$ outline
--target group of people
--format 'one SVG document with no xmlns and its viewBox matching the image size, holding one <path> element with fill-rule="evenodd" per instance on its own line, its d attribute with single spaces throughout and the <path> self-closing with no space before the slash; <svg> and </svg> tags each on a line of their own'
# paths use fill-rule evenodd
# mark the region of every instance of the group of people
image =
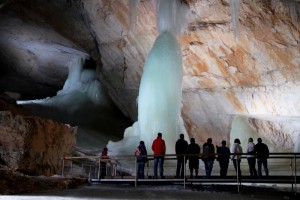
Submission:
<svg viewBox="0 0 300 200">
<path fill-rule="evenodd" d="M 261 138 L 257 138 L 257 144 L 253 144 L 253 138 L 249 138 L 246 150 L 246 155 L 248 163 L 250 176 L 252 177 L 256 177 L 261 178 L 262 176 L 262 166 L 263 166 L 266 178 L 268 176 L 269 176 L 268 164 L 267 160 L 269 156 L 269 149 L 267 145 L 263 143 Z M 236 138 L 233 145 L 232 146 L 231 150 L 232 154 L 231 155 L 231 159 L 233 162 L 235 170 L 237 173 L 238 177 L 241 177 L 241 170 L 240 166 L 241 160 L 241 153 L 243 153 L 240 140 Z M 256 162 L 257 164 L 257 171 L 256 168 Z"/>
<path fill-rule="evenodd" d="M 176 175 L 175 178 L 184 178 L 184 167 L 189 160 L 190 177 L 193 178 L 195 171 L 195 176 L 198 177 L 199 167 L 199 157 L 203 161 L 205 169 L 205 178 L 210 178 L 215 159 L 219 162 L 220 170 L 220 177 L 226 177 L 230 160 L 232 160 L 234 167 L 238 177 L 241 177 L 241 170 L 240 165 L 243 151 L 240 140 L 236 138 L 230 149 L 226 146 L 226 140 L 221 141 L 221 146 L 216 146 L 217 151 L 215 153 L 215 148 L 212 142 L 212 138 L 208 138 L 206 143 L 203 144 L 203 150 L 201 155 L 200 146 L 196 143 L 194 138 L 190 138 L 190 145 L 184 138 L 184 134 L 180 134 L 179 138 L 176 142 L 175 147 L 175 151 L 177 159 Z M 266 176 L 269 175 L 267 158 L 269 157 L 269 150 L 267 145 L 263 143 L 261 138 L 257 138 L 257 144 L 253 144 L 253 138 L 249 138 L 246 151 L 246 155 L 248 163 L 250 176 L 262 178 L 262 165 Z M 162 133 L 158 133 L 151 146 L 154 157 L 154 174 L 153 178 L 158 178 L 158 166 L 160 178 L 164 178 L 164 159 L 166 151 L 166 146 L 165 142 L 162 138 Z M 144 169 L 145 165 L 148 161 L 147 156 L 147 150 L 144 141 L 140 141 L 137 151 L 138 149 L 137 160 L 137 177 L 140 179 L 144 179 Z M 256 162 L 258 167 L 256 171 Z M 104 157 L 107 156 L 104 152 Z"/>
</svg>

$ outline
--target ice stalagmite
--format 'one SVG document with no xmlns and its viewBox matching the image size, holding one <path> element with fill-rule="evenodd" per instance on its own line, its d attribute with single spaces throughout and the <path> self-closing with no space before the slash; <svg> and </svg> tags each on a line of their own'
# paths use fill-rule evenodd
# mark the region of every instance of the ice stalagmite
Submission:
<svg viewBox="0 0 300 200">
<path fill-rule="evenodd" d="M 174 147 L 180 133 L 184 133 L 188 139 L 182 120 L 181 113 L 182 81 L 182 65 L 181 48 L 174 35 L 178 35 L 184 30 L 183 26 L 187 26 L 184 22 L 187 6 L 180 1 L 170 0 L 157 1 L 157 27 L 159 34 L 146 60 L 143 73 L 140 84 L 138 100 L 138 121 L 134 123 L 133 127 L 127 128 L 124 134 L 124 139 L 119 142 L 109 142 L 107 145 L 111 155 L 132 155 L 140 140 L 144 141 L 149 154 L 153 154 L 151 148 L 152 142 L 156 137 L 158 132 L 161 132 L 166 143 L 167 151 L 168 154 L 175 152 Z"/>
<path fill-rule="evenodd" d="M 182 62 L 180 46 L 175 37 L 169 32 L 167 31 L 160 34 L 156 40 L 149 54 L 144 66 L 144 70 L 139 89 L 138 106 L 138 120 L 132 128 L 128 128 L 125 133 L 122 141 L 116 143 L 111 142 L 107 145 L 112 154 L 118 155 L 119 154 L 132 154 L 139 141 L 143 140 L 150 154 L 152 141 L 156 138 L 158 132 L 163 133 L 163 138 L 166 142 L 167 149 L 167 153 L 174 153 L 174 145 L 180 133 L 184 132 L 180 116 L 182 89 Z"/>
<path fill-rule="evenodd" d="M 144 66 L 144 72 L 140 84 L 138 104 L 138 119 L 140 130 L 140 139 L 147 141 L 148 148 L 150 148 L 151 142 L 156 137 L 158 132 L 162 133 L 167 145 L 167 152 L 169 153 L 174 152 L 174 145 L 180 132 L 179 126 L 180 122 L 181 93 L 182 85 L 182 64 L 180 47 L 175 37 L 170 33 L 166 31 L 159 35 L 155 42 Z"/>
</svg>

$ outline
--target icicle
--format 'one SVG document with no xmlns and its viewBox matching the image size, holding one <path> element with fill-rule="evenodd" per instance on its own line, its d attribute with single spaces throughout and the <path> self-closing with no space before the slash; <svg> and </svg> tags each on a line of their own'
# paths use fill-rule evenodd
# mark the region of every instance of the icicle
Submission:
<svg viewBox="0 0 300 200">
<path fill-rule="evenodd" d="M 176 36 L 182 34 L 184 30 L 187 26 L 186 19 L 186 15 L 189 8 L 186 4 L 182 3 L 182 1 L 178 0 L 157 0 L 157 14 L 156 12 L 157 18 L 157 26 L 158 32 L 159 34 L 163 32 L 167 31 L 171 33 Z"/>
<path fill-rule="evenodd" d="M 296 29 L 298 29 L 298 22 L 297 5 L 298 7 L 297 1 L 299 0 L 272 0 L 271 3 L 272 9 L 276 11 L 274 12 L 284 12 L 289 14 L 292 20 L 292 22 Z"/>
<path fill-rule="evenodd" d="M 230 0 L 231 15 L 232 17 L 233 30 L 235 37 L 238 35 L 239 22 L 238 19 L 238 12 L 240 4 L 240 0 Z"/>
<path fill-rule="evenodd" d="M 134 32 L 135 32 L 136 28 L 137 21 L 138 17 L 138 7 L 140 0 L 129 0 L 129 5 L 128 3 L 129 8 L 129 12 L 130 26 L 129 26 L 131 31 Z"/>
<path fill-rule="evenodd" d="M 289 9 L 289 12 L 291 16 L 292 22 L 296 29 L 298 29 L 298 22 L 297 17 L 298 19 L 296 8 L 296 4 L 295 0 L 291 0 L 287 1 Z"/>
</svg>

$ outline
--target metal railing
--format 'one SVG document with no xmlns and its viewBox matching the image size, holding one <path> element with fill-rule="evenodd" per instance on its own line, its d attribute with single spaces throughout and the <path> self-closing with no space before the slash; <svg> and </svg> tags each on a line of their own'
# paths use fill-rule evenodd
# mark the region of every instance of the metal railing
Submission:
<svg viewBox="0 0 300 200">
<path fill-rule="evenodd" d="M 293 191 L 297 192 L 297 183 L 299 182 L 300 160 L 300 153 L 270 153 L 268 160 L 269 176 L 262 179 L 252 178 L 249 175 L 249 170 L 246 155 L 248 154 L 238 154 L 242 157 L 240 166 L 242 174 L 239 178 L 234 168 L 232 162 L 229 163 L 227 178 L 220 178 L 220 169 L 218 161 L 216 159 L 214 162 L 211 178 L 204 178 L 205 174 L 204 164 L 201 160 L 201 154 L 197 155 L 182 155 L 186 161 L 189 156 L 199 156 L 199 177 L 195 178 L 190 178 L 189 175 L 188 160 L 184 166 L 184 178 L 175 178 L 176 173 L 177 155 L 173 154 L 164 155 L 165 159 L 164 164 L 164 179 L 153 179 L 153 173 L 154 165 L 153 161 L 154 157 L 153 155 L 147 155 L 148 161 L 145 166 L 145 179 L 137 179 L 137 165 L 136 156 L 112 156 L 108 159 L 102 159 L 98 156 L 68 157 L 64 157 L 62 160 L 62 176 L 67 177 L 74 177 L 78 176 L 88 178 L 89 181 L 98 181 L 102 182 L 115 181 L 129 181 L 134 182 L 136 187 L 138 183 L 149 182 L 182 182 L 185 188 L 187 183 L 198 182 L 206 182 L 210 183 L 217 182 L 236 182 L 238 191 L 241 183 L 253 183 L 257 182 L 262 183 L 270 183 L 291 184 Z M 106 163 L 105 173 L 106 175 L 104 179 L 100 179 L 101 169 L 101 163 Z M 216 158 L 219 154 L 215 154 Z M 264 174 L 263 166 L 262 168 L 263 174 Z"/>
</svg>

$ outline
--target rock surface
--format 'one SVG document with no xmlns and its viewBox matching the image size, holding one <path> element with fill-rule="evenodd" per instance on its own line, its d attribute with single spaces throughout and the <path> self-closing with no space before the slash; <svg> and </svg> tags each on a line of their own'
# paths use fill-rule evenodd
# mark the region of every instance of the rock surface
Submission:
<svg viewBox="0 0 300 200">
<path fill-rule="evenodd" d="M 76 136 L 77 129 L 68 125 L 60 123 L 34 116 L 17 114 L 10 111 L 3 111 L 3 107 L 0 106 L 0 152 L 1 158 L 9 168 L 23 172 L 29 175 L 44 175 L 48 176 L 59 173 L 61 169 L 62 157 L 71 155 L 75 151 L 76 143 Z M 2 99 L 0 105 L 5 104 Z M 22 113 L 22 110 L 17 112 Z"/>
<path fill-rule="evenodd" d="M 255 127 L 255 137 L 263 136 L 269 144 L 281 144 L 288 149 L 298 150 L 299 143 L 299 127 L 288 125 L 300 123 L 300 106 L 299 102 L 300 80 L 300 39 L 299 26 L 289 13 L 287 7 L 280 0 L 266 1 L 257 0 L 253 1 L 242 0 L 238 14 L 239 28 L 237 37 L 234 37 L 229 0 L 186 0 L 190 8 L 187 26 L 184 34 L 178 37 L 182 47 L 184 77 L 183 82 L 182 116 L 188 134 L 202 144 L 208 137 L 212 137 L 215 145 L 224 139 L 229 141 L 233 140 L 232 130 L 236 116 L 242 115 L 249 119 L 246 125 Z M 0 90 L 20 93 L 23 98 L 53 95 L 62 86 L 67 74 L 67 64 L 72 58 L 90 56 L 96 61 L 98 77 L 108 93 L 120 110 L 134 121 L 137 119 L 136 100 L 144 64 L 148 54 L 157 36 L 156 23 L 156 0 L 141 1 L 137 8 L 137 17 L 134 31 L 129 17 L 130 10 L 127 0 L 110 1 L 104 0 L 74 1 L 76 0 L 64 1 L 55 0 L 47 1 L 37 0 L 31 1 L 19 0 L 17 1 L 1 1 L 0 27 Z M 275 130 L 285 136 L 267 136 L 273 134 Z M 240 133 L 236 136 L 247 138 L 250 134 Z M 296 9 L 296 18 L 299 22 L 299 9 Z M 276 123 L 279 119 L 281 125 L 269 125 Z M 295 1 L 295 5 L 299 7 L 299 1 Z"/>
<path fill-rule="evenodd" d="M 61 190 L 70 189 L 88 182 L 86 179 L 78 178 L 73 178 L 51 177 L 46 177 L 42 176 L 36 177 L 25 175 L 19 172 L 15 172 L 15 171 L 7 168 L 0 165 L 0 195 L 8 195 L 27 194 L 36 193 L 47 192 L 55 190 Z"/>
</svg>

